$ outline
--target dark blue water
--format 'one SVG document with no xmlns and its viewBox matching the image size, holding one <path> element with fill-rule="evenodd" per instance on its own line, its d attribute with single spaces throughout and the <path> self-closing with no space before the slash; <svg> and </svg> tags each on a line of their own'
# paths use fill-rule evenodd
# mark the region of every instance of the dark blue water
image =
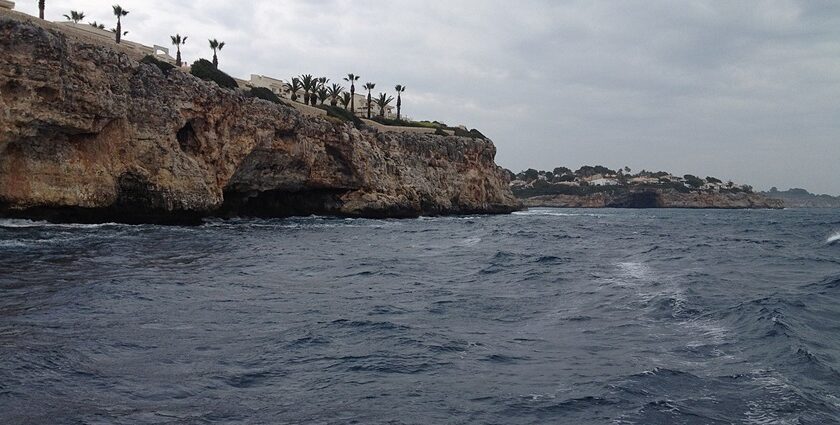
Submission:
<svg viewBox="0 0 840 425">
<path fill-rule="evenodd" d="M 60 226 L 17 221 L 0 221 L 0 423 L 64 424 L 204 423 L 429 424 L 435 423 L 526 424 L 840 424 L 840 244 L 828 242 L 840 228 L 840 211 L 539 210 L 511 216 L 382 221 L 309 218 L 292 220 L 219 222 L 196 228 L 145 226 Z"/>
</svg>

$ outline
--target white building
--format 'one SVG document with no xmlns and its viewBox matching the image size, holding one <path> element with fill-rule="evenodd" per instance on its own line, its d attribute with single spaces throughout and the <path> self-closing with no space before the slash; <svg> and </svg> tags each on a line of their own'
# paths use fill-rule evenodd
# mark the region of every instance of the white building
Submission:
<svg viewBox="0 0 840 425">
<path fill-rule="evenodd" d="M 269 89 L 278 96 L 281 97 L 290 98 L 291 96 L 288 83 L 282 80 L 277 79 L 261 75 L 251 74 L 250 79 L 246 84 L 252 87 L 260 87 Z"/>
<path fill-rule="evenodd" d="M 630 179 L 629 183 L 634 184 L 646 184 L 655 185 L 660 183 L 660 179 L 659 178 L 651 177 L 635 177 L 631 179 Z"/>
<path fill-rule="evenodd" d="M 600 178 L 598 179 L 594 179 L 589 181 L 589 184 L 593 186 L 616 186 L 620 184 L 618 180 L 609 178 Z"/>
</svg>

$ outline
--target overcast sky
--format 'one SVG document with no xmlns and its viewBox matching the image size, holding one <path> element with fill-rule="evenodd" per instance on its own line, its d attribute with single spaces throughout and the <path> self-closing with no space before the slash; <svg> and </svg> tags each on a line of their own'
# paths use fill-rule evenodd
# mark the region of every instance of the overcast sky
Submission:
<svg viewBox="0 0 840 425">
<path fill-rule="evenodd" d="M 220 55 L 221 68 L 239 78 L 258 73 L 285 79 L 306 72 L 337 80 L 351 71 L 391 93 L 396 84 L 405 84 L 404 113 L 413 118 L 438 120 L 479 129 L 496 142 L 498 164 L 516 171 L 528 168 L 578 167 L 586 164 L 715 176 L 766 188 L 803 187 L 821 193 L 840 194 L 840 179 L 835 167 L 840 158 L 840 0 L 603 0 L 520 0 L 515 2 L 494 0 L 118 0 L 130 13 L 123 22 L 129 39 L 148 44 L 168 45 L 169 35 L 177 33 L 190 37 L 183 53 L 188 61 L 210 56 L 207 38 L 217 38 L 228 43 Z M 114 26 L 110 0 L 47 0 L 47 18 L 57 20 L 71 9 L 84 11 L 90 19 Z M 18 1 L 17 10 L 37 15 L 36 0 Z"/>
</svg>

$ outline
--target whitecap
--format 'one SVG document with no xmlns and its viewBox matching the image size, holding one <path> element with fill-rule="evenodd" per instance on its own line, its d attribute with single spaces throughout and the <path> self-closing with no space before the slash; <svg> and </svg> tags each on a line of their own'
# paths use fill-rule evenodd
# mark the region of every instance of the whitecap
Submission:
<svg viewBox="0 0 840 425">
<path fill-rule="evenodd" d="M 840 232 L 836 232 L 826 240 L 826 244 L 831 245 L 840 242 Z"/>
<path fill-rule="evenodd" d="M 643 279 L 647 279 L 651 274 L 650 268 L 646 264 L 638 262 L 623 262 L 618 264 L 618 266 L 626 277 L 642 280 Z"/>
<path fill-rule="evenodd" d="M 461 246 L 470 247 L 478 245 L 482 240 L 482 238 L 478 237 L 471 237 L 465 239 L 461 241 Z"/>
<path fill-rule="evenodd" d="M 538 209 L 530 209 L 523 211 L 518 211 L 513 213 L 514 216 L 545 216 L 568 217 L 601 217 L 602 215 L 590 213 L 576 213 L 562 212 L 556 209 Z"/>
<path fill-rule="evenodd" d="M 785 417 L 780 416 L 785 412 L 780 412 L 777 407 L 781 404 L 787 404 L 791 402 L 796 395 L 796 391 L 795 387 L 789 384 L 785 378 L 775 371 L 753 371 L 752 382 L 770 396 L 768 399 L 758 399 L 747 401 L 748 410 L 745 414 L 747 423 L 759 425 L 783 425 L 800 423 L 797 418 Z"/>
<path fill-rule="evenodd" d="M 29 245 L 19 240 L 14 239 L 16 240 L 0 240 L 0 248 L 17 248 L 26 247 Z"/>
<path fill-rule="evenodd" d="M 105 227 L 126 226 L 118 223 L 81 224 L 65 223 L 52 223 L 44 221 L 36 221 L 25 219 L 2 219 L 0 222 L 0 228 L 50 228 L 73 229 L 93 229 Z"/>
</svg>

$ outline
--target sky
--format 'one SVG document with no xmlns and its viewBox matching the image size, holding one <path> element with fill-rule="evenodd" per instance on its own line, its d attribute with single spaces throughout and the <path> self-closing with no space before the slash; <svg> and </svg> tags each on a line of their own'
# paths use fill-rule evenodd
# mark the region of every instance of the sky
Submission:
<svg viewBox="0 0 840 425">
<path fill-rule="evenodd" d="M 130 13 L 122 23 L 130 41 L 169 46 L 169 36 L 178 33 L 189 37 L 183 52 L 186 61 L 212 56 L 206 40 L 216 38 L 227 43 L 220 55 L 220 69 L 245 80 L 253 73 L 284 79 L 307 72 L 337 81 L 350 72 L 377 84 L 377 90 L 394 94 L 394 85 L 404 84 L 403 111 L 410 118 L 437 120 L 479 129 L 497 145 L 497 163 L 514 171 L 597 165 L 710 176 L 754 185 L 757 189 L 802 187 L 818 193 L 840 194 L 840 182 L 835 167 L 840 158 L 840 2 L 835 0 L 509 0 L 118 0 Z M 114 26 L 111 6 L 116 0 L 47 0 L 47 19 L 58 20 L 72 9 L 82 11 L 91 19 Z M 37 15 L 36 0 L 17 1 L 16 10 Z"/>
</svg>

